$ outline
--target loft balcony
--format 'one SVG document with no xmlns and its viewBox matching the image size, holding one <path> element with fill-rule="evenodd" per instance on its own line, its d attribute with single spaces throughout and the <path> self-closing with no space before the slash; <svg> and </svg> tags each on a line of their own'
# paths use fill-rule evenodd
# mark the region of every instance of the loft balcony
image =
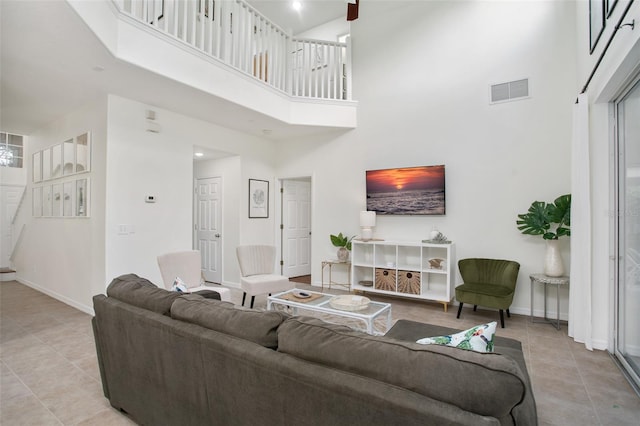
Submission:
<svg viewBox="0 0 640 426">
<path fill-rule="evenodd" d="M 239 110 L 249 110 L 290 126 L 307 126 L 324 128 L 347 129 L 356 127 L 357 102 L 351 98 L 351 68 L 349 39 L 345 43 L 295 38 L 242 0 L 105 0 L 93 2 L 78 0 L 67 0 L 71 6 L 116 59 L 165 77 L 211 96 L 214 103 L 232 103 Z"/>
</svg>

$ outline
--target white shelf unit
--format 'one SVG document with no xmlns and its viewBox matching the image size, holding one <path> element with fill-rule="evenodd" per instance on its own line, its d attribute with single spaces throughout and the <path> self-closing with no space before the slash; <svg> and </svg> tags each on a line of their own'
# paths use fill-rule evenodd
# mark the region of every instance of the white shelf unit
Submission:
<svg viewBox="0 0 640 426">
<path fill-rule="evenodd" d="M 377 240 L 366 241 L 352 240 L 352 291 L 375 293 L 419 299 L 436 301 L 443 304 L 445 312 L 454 295 L 455 259 L 455 249 L 454 244 L 440 244 L 417 242 L 404 242 Z M 370 282 L 372 285 L 363 285 L 362 282 Z"/>
</svg>

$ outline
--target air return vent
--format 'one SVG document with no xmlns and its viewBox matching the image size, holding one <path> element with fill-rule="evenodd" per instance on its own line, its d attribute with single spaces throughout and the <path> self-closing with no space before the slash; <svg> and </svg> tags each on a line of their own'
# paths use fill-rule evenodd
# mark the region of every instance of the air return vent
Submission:
<svg viewBox="0 0 640 426">
<path fill-rule="evenodd" d="M 528 79 L 518 80 L 509 82 L 492 85 L 490 87 L 490 103 L 497 103 L 528 98 L 529 96 L 529 84 Z"/>
</svg>

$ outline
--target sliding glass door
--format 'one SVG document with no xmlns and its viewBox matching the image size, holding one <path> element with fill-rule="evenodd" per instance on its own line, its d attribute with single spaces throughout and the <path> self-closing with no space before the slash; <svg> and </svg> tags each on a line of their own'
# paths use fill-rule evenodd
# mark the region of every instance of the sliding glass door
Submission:
<svg viewBox="0 0 640 426">
<path fill-rule="evenodd" d="M 617 205 L 618 212 L 616 216 L 618 263 L 616 286 L 616 317 L 615 354 L 631 379 L 640 388 L 640 82 L 636 82 L 615 104 L 617 137 Z"/>
</svg>

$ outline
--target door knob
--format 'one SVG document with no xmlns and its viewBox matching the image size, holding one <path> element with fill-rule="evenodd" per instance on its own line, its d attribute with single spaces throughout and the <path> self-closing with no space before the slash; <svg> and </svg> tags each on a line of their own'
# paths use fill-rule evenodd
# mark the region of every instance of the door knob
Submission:
<svg viewBox="0 0 640 426">
<path fill-rule="evenodd" d="M 216 238 L 220 238 L 221 235 L 218 233 L 216 234 L 215 235 Z"/>
</svg>

